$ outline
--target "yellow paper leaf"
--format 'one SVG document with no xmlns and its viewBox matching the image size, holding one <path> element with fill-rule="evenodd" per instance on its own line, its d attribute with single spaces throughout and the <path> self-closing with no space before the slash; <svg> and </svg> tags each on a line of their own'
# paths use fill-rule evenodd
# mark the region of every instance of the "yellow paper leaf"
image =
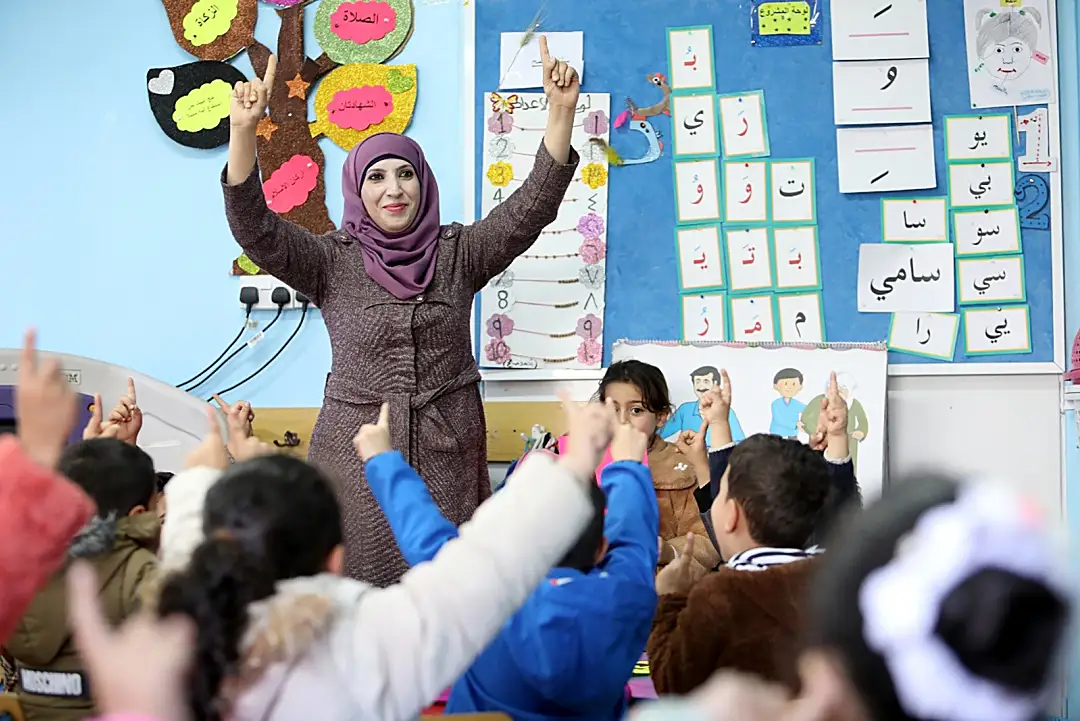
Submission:
<svg viewBox="0 0 1080 721">
<path fill-rule="evenodd" d="M 238 0 L 198 0 L 184 18 L 182 23 L 184 31 L 184 37 L 196 47 L 207 45 L 228 32 L 238 13 Z"/>
<path fill-rule="evenodd" d="M 763 36 L 776 35 L 811 35 L 811 9 L 809 3 L 804 0 L 779 1 L 762 3 L 758 8 L 758 24 L 759 34 Z"/>
<path fill-rule="evenodd" d="M 347 151 L 371 135 L 382 132 L 403 133 L 410 123 L 415 109 L 418 79 L 416 65 L 349 64 L 339 67 L 323 78 L 318 87 L 314 101 L 316 120 L 309 125 L 313 137 L 326 136 Z"/>
</svg>

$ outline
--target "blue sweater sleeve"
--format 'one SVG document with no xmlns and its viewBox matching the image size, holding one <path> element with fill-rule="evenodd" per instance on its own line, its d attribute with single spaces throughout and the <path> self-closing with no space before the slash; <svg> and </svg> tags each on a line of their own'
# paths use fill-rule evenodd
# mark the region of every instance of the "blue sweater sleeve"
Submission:
<svg viewBox="0 0 1080 721">
<path fill-rule="evenodd" d="M 736 415 L 732 407 L 729 411 L 729 424 L 731 432 L 732 441 L 737 443 L 745 440 L 746 436 Z"/>
<path fill-rule="evenodd" d="M 610 574 L 652 583 L 658 559 L 659 512 L 651 475 L 645 464 L 619 460 L 606 466 L 601 473 L 601 486 L 607 497 L 607 508 L 604 531 L 608 544 L 608 552 L 603 564 L 603 570 Z"/>
<path fill-rule="evenodd" d="M 457 528 L 443 516 L 431 497 L 424 481 L 406 461 L 400 452 L 393 451 L 380 454 L 368 460 L 365 466 L 365 475 L 374 496 L 388 520 L 402 554 L 410 566 L 431 560 L 446 542 L 456 538 L 458 534 Z"/>
</svg>

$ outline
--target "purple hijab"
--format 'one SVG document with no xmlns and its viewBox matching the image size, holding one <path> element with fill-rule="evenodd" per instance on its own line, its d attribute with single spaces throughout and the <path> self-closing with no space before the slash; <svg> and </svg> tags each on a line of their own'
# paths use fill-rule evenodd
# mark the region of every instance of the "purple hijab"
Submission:
<svg viewBox="0 0 1080 721">
<path fill-rule="evenodd" d="M 396 298 L 403 300 L 414 297 L 424 291 L 431 281 L 434 273 L 440 226 L 438 185 L 419 145 L 408 137 L 394 133 L 379 133 L 369 137 L 351 150 L 343 166 L 342 185 L 344 200 L 343 227 L 359 244 L 367 274 Z M 364 206 L 360 192 L 366 170 L 375 162 L 386 157 L 394 157 L 409 162 L 415 170 L 421 187 L 418 212 L 409 228 L 400 232 L 385 232 L 371 219 Z"/>
</svg>

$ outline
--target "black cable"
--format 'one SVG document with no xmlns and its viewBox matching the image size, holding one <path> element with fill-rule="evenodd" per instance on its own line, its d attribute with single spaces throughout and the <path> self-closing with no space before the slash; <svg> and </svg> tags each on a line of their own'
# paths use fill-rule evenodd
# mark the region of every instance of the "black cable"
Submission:
<svg viewBox="0 0 1080 721">
<path fill-rule="evenodd" d="M 180 389 L 191 392 L 205 383 L 241 352 L 250 346 L 246 343 L 236 349 L 229 355 L 215 368 L 204 378 L 190 387 Z M 260 332 L 264 334 L 274 325 L 281 316 L 283 311 L 283 307 L 279 306 L 276 314 L 272 321 Z"/>
<path fill-rule="evenodd" d="M 209 370 L 231 350 L 235 344 L 242 336 L 247 327 L 251 312 L 251 308 L 249 307 L 245 316 L 244 322 L 241 328 L 237 334 L 218 356 L 214 360 L 198 373 L 192 377 L 180 383 L 176 384 L 177 389 L 185 386 L 199 378 Z"/>
<path fill-rule="evenodd" d="M 221 396 L 247 383 L 268 367 L 286 348 L 297 335 L 303 326 L 308 310 L 308 305 L 305 303 L 299 323 L 283 345 L 276 353 L 259 368 L 248 376 L 235 384 L 223 390 L 217 392 L 215 395 Z M 212 398 L 206 400 L 211 403 Z"/>
</svg>

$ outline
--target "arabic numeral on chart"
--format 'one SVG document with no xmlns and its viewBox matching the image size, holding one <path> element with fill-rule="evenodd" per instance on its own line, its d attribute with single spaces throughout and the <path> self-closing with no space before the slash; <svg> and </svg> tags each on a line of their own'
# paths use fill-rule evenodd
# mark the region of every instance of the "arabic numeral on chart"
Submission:
<svg viewBox="0 0 1080 721">
<path fill-rule="evenodd" d="M 1043 176 L 1035 174 L 1023 174 L 1017 180 L 1015 193 L 1022 228 L 1038 230 L 1048 230 L 1050 226 L 1050 219 L 1047 210 L 1049 202 L 1049 189 L 1047 181 Z"/>
<path fill-rule="evenodd" d="M 503 188 L 498 188 L 491 198 L 498 203 L 503 202 Z"/>
<path fill-rule="evenodd" d="M 505 310 L 509 308 L 511 303 L 509 292 L 506 290 L 499 290 L 497 293 L 497 303 L 499 310 Z"/>
</svg>

